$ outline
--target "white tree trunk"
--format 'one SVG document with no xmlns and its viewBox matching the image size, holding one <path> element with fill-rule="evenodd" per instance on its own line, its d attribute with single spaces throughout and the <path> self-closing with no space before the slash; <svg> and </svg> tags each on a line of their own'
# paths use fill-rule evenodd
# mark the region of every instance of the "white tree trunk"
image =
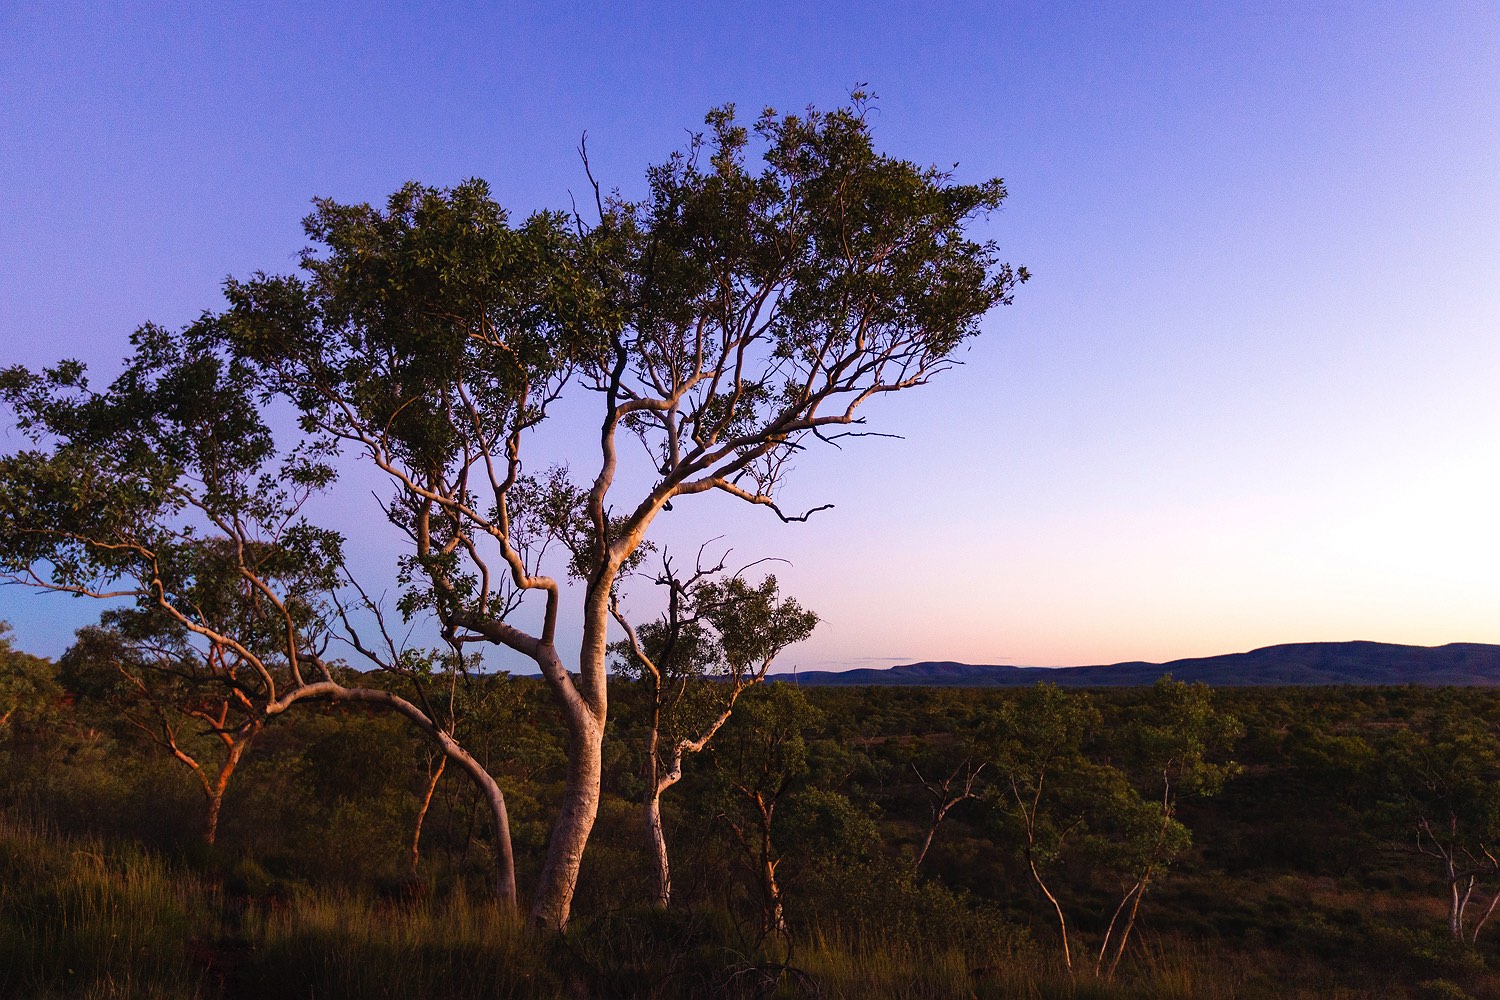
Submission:
<svg viewBox="0 0 1500 1000">
<path fill-rule="evenodd" d="M 646 825 L 653 856 L 657 885 L 656 896 L 652 903 L 659 909 L 666 909 L 670 905 L 672 889 L 669 858 L 661 814 L 661 791 L 658 784 L 652 781 L 645 806 Z"/>
<path fill-rule="evenodd" d="M 585 847 L 597 815 L 600 793 L 603 730 L 589 714 L 573 718 L 570 712 L 567 775 L 562 805 L 553 827 L 532 913 L 532 921 L 540 927 L 560 932 L 566 929 Z"/>
<path fill-rule="evenodd" d="M 564 716 L 568 732 L 567 769 L 563 801 L 553 828 L 531 915 L 532 923 L 541 928 L 561 932 L 567 927 L 584 851 L 598 812 L 602 771 L 602 747 L 607 709 L 606 664 L 611 572 L 592 580 L 585 601 L 584 633 L 579 660 L 579 683 L 575 686 L 551 648 L 543 650 L 540 664 Z"/>
</svg>

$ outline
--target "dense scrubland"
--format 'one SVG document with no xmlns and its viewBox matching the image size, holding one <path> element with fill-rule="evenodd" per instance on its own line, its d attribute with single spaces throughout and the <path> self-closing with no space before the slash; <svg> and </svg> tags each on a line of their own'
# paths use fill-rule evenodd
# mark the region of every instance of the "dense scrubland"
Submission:
<svg viewBox="0 0 1500 1000">
<path fill-rule="evenodd" d="M 274 718 L 247 735 L 209 842 L 207 820 L 234 728 L 203 721 L 201 702 L 148 699 L 99 657 L 77 647 L 56 664 L 7 649 L 0 661 L 0 995 L 74 997 L 754 996 L 1033 997 L 1496 996 L 1500 957 L 1486 921 L 1498 878 L 1489 838 L 1500 813 L 1500 691 L 1414 688 L 1210 689 L 1177 684 L 1102 691 L 757 687 L 660 802 L 673 871 L 671 904 L 663 909 L 643 815 L 647 703 L 638 680 L 614 682 L 602 809 L 579 882 L 575 920 L 563 936 L 532 930 L 495 905 L 493 835 L 480 794 L 399 717 L 367 706 L 317 704 Z M 563 780 L 565 732 L 539 679 L 480 674 L 461 681 L 470 744 L 505 788 L 520 885 L 534 879 Z"/>
</svg>

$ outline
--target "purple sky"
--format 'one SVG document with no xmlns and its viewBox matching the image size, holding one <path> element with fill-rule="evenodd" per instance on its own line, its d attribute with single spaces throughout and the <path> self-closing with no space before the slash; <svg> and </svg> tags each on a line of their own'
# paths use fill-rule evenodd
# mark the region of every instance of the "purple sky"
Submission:
<svg viewBox="0 0 1500 1000">
<path fill-rule="evenodd" d="M 719 102 L 787 110 L 836 104 L 861 81 L 878 95 L 877 142 L 899 156 L 958 167 L 960 179 L 1005 176 L 1013 196 L 986 230 L 1036 275 L 941 384 L 871 410 L 874 427 L 906 435 L 804 459 L 791 503 L 838 505 L 809 525 L 787 527 L 723 503 L 679 504 L 662 537 L 680 547 L 722 533 L 738 554 L 789 558 L 776 572 L 826 623 L 790 660 L 810 669 L 924 659 L 1053 664 L 1204 655 L 1293 640 L 1500 641 L 1500 10 L 1481 3 L 1385 4 L 1328 16 L 1291 3 L 1186 15 L 1181 4 L 1034 4 L 1034 15 L 996 5 L 703 4 L 676 14 L 643 5 L 528 15 L 446 5 L 258 5 L 242 15 L 209 12 L 213 5 L 6 5 L 0 22 L 0 363 L 38 365 L 76 356 L 111 375 L 140 321 L 180 324 L 217 305 L 223 276 L 292 267 L 310 197 L 378 201 L 408 178 L 443 185 L 482 175 L 513 213 L 566 205 L 586 188 L 575 150 L 585 129 L 597 174 L 627 193 Z M 4 588 L 0 606 L 23 648 L 55 655 L 97 606 Z M 373 575 L 389 556 L 379 537 L 355 541 Z M 352 527 L 370 520 L 366 500 L 328 515 Z"/>
</svg>

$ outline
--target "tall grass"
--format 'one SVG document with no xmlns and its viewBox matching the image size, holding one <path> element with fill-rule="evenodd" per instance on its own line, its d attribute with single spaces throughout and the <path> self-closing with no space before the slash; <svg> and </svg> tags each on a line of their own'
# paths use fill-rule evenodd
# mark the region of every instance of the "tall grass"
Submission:
<svg viewBox="0 0 1500 1000">
<path fill-rule="evenodd" d="M 518 921 L 500 911 L 492 902 L 477 903 L 460 889 L 442 899 L 405 903 L 375 900 L 349 893 L 324 891 L 297 893 L 290 905 L 254 908 L 242 923 L 245 936 L 256 943 L 255 963 L 245 974 L 240 991 L 254 995 L 330 997 L 557 997 L 556 983 L 539 966 L 534 944 Z"/>
<path fill-rule="evenodd" d="M 1119 983 L 1102 982 L 1086 971 L 1070 976 L 1051 956 L 1035 948 L 1012 945 L 979 953 L 952 946 L 933 948 L 920 939 L 867 937 L 855 939 L 836 934 L 816 934 L 798 957 L 800 965 L 820 983 L 828 997 L 888 997 L 897 1000 L 1033 1000 L 1037 998 L 1066 998 L 1072 1000 L 1120 1000 L 1151 997 L 1166 1000 L 1223 1000 L 1244 996 L 1245 980 L 1227 964 L 1186 948 L 1157 946 Z"/>
<path fill-rule="evenodd" d="M 1116 984 L 1065 974 L 1052 951 L 1021 935 L 924 935 L 919 927 L 900 933 L 873 924 L 813 931 L 784 944 L 746 942 L 726 914 L 628 910 L 577 922 L 566 938 L 538 937 L 487 899 L 471 898 L 460 886 L 442 895 L 410 899 L 275 883 L 260 885 L 229 870 L 221 881 L 133 844 L 59 835 L 43 826 L 0 817 L 0 996 L 49 1000 L 322 1000 L 403 998 L 653 998 L 659 1000 L 700 997 L 931 1000 L 1147 1000 L 1258 1000 L 1268 998 L 1464 997 L 1464 990 L 1437 975 L 1413 986 L 1357 986 L 1310 955 L 1301 960 L 1205 940 L 1147 937 L 1133 953 Z"/>
<path fill-rule="evenodd" d="M 196 935 L 217 934 L 219 904 L 216 890 L 182 871 L 174 871 L 161 857 L 129 845 L 111 845 L 95 838 L 55 837 L 39 824 L 0 817 L 0 996 L 28 996 L 192 998 L 202 996 L 203 972 L 190 961 L 187 945 Z"/>
</svg>

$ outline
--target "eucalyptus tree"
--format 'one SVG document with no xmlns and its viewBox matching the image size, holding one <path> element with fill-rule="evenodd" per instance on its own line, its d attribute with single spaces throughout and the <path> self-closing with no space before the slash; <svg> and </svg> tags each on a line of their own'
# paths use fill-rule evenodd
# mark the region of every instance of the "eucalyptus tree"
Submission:
<svg viewBox="0 0 1500 1000">
<path fill-rule="evenodd" d="M 645 779 L 643 813 L 653 856 L 656 881 L 655 905 L 664 908 L 670 904 L 672 889 L 670 862 L 661 810 L 662 795 L 682 779 L 685 757 L 702 752 L 730 719 L 741 694 L 765 680 L 770 667 L 784 649 L 810 636 L 819 618 L 790 597 L 781 597 L 776 576 L 766 575 L 758 585 L 751 585 L 740 573 L 718 580 L 723 564 L 705 569 L 700 560 L 691 576 L 680 577 L 666 557 L 656 583 L 667 588 L 667 606 L 659 618 L 636 629 L 615 604 L 611 610 L 628 637 L 614 646 L 620 673 L 636 679 L 647 703 L 644 744 Z"/>
<path fill-rule="evenodd" d="M 1185 795 L 1214 795 L 1238 768 L 1225 755 L 1243 731 L 1236 719 L 1216 709 L 1208 686 L 1183 684 L 1166 677 L 1156 683 L 1142 705 L 1117 723 L 1119 729 L 1112 740 L 1094 699 L 1086 692 L 1070 692 L 1042 683 L 1005 705 L 989 734 L 997 788 L 992 792 L 1012 829 L 1019 854 L 1056 919 L 1066 967 L 1074 972 L 1076 939 L 1062 885 L 1067 881 L 1108 880 L 1120 886 L 1094 961 L 1094 975 L 1112 979 L 1125 952 L 1145 896 L 1191 843 L 1191 833 L 1178 817 L 1178 802 Z"/>
<path fill-rule="evenodd" d="M 1065 964 L 1070 973 L 1074 967 L 1068 915 L 1057 883 L 1069 854 L 1084 837 L 1101 801 L 1116 798 L 1123 779 L 1117 770 L 1094 763 L 1088 751 L 1103 719 L 1088 692 L 1068 692 L 1045 682 L 1028 689 L 1003 707 L 989 733 L 990 759 L 996 774 L 992 796 L 1011 830 L 1021 861 L 1051 909 L 1057 925 Z"/>
<path fill-rule="evenodd" d="M 257 392 L 261 384 L 252 364 L 219 348 L 218 319 L 209 315 L 180 332 L 149 325 L 136 331 L 123 373 L 103 391 L 91 388 L 83 365 L 70 361 L 38 373 L 16 367 L 0 372 L 0 393 L 32 446 L 0 458 L 0 577 L 41 589 L 117 601 L 193 647 L 220 684 L 244 696 L 265 719 L 310 699 L 349 700 L 395 710 L 419 728 L 468 774 L 490 802 L 496 833 L 496 889 L 503 902 L 516 898 L 505 801 L 491 775 L 454 739 L 454 720 L 435 710 L 424 689 L 435 658 L 362 638 L 347 612 L 340 536 L 305 517 L 307 500 L 335 480 L 325 447 L 304 437 L 289 447 L 279 444 Z M 413 698 L 363 685 L 327 653 L 339 635 L 381 667 L 410 682 Z"/>
<path fill-rule="evenodd" d="M 460 648 L 487 643 L 526 657 L 542 672 L 568 729 L 566 784 L 531 911 L 536 924 L 565 928 L 583 853 L 597 814 L 608 705 L 608 632 L 622 574 L 639 560 L 656 517 L 691 495 L 724 494 L 793 522 L 809 515 L 782 509 L 779 488 L 809 444 L 858 436 L 865 402 L 924 384 L 948 368 L 991 307 L 1008 302 L 1026 272 L 1000 262 L 996 245 L 970 237 L 973 222 L 999 206 L 1007 193 L 1000 179 L 962 185 L 949 174 L 876 152 L 857 94 L 855 107 L 795 117 L 767 112 L 749 129 L 727 107 L 709 113 L 706 132 L 647 173 L 647 194 L 636 202 L 594 186 L 594 219 L 540 213 L 514 227 L 480 181 L 445 190 L 408 185 L 380 209 L 321 200 L 305 225 L 314 245 L 301 256 L 302 274 L 228 282 L 229 309 L 217 327 L 273 394 L 293 403 L 310 438 L 367 462 L 387 477 L 386 514 L 407 536 L 402 611 L 434 614 L 447 640 Z M 579 389 L 588 408 L 588 446 L 525 460 L 562 396 Z M 582 639 L 575 658 L 557 645 L 563 582 L 546 555 L 561 546 L 581 587 Z M 643 448 L 638 466 L 621 449 L 632 439 Z"/>
<path fill-rule="evenodd" d="M 1385 796 L 1384 809 L 1398 835 L 1397 844 L 1426 859 L 1440 873 L 1450 935 L 1455 941 L 1473 944 L 1500 904 L 1500 737 L 1467 707 L 1454 698 L 1439 716 L 1424 726 L 1401 729 L 1379 747 Z"/>
<path fill-rule="evenodd" d="M 215 843 L 225 795 L 240 762 L 265 723 L 265 717 L 246 689 L 243 676 L 253 669 L 232 651 L 218 645 L 197 646 L 186 640 L 183 629 L 170 627 L 153 636 L 127 634 L 128 624 L 115 615 L 115 628 L 90 627 L 81 629 L 58 663 L 61 678 L 73 693 L 107 702 L 129 726 L 189 770 L 205 800 L 201 835 L 207 844 Z"/>
<path fill-rule="evenodd" d="M 1165 876 L 1174 862 L 1191 843 L 1191 832 L 1177 817 L 1180 798 L 1216 795 L 1240 769 L 1227 755 L 1245 731 L 1238 719 L 1216 707 L 1212 690 L 1204 683 L 1189 684 L 1164 676 L 1155 683 L 1145 704 L 1127 726 L 1125 760 L 1133 773 L 1132 794 L 1118 800 L 1113 811 L 1115 834 L 1104 843 L 1105 863 L 1117 873 L 1123 890 L 1103 937 L 1094 968 L 1097 975 L 1112 979 L 1129 943 L 1142 903 L 1150 888 Z"/>
</svg>

